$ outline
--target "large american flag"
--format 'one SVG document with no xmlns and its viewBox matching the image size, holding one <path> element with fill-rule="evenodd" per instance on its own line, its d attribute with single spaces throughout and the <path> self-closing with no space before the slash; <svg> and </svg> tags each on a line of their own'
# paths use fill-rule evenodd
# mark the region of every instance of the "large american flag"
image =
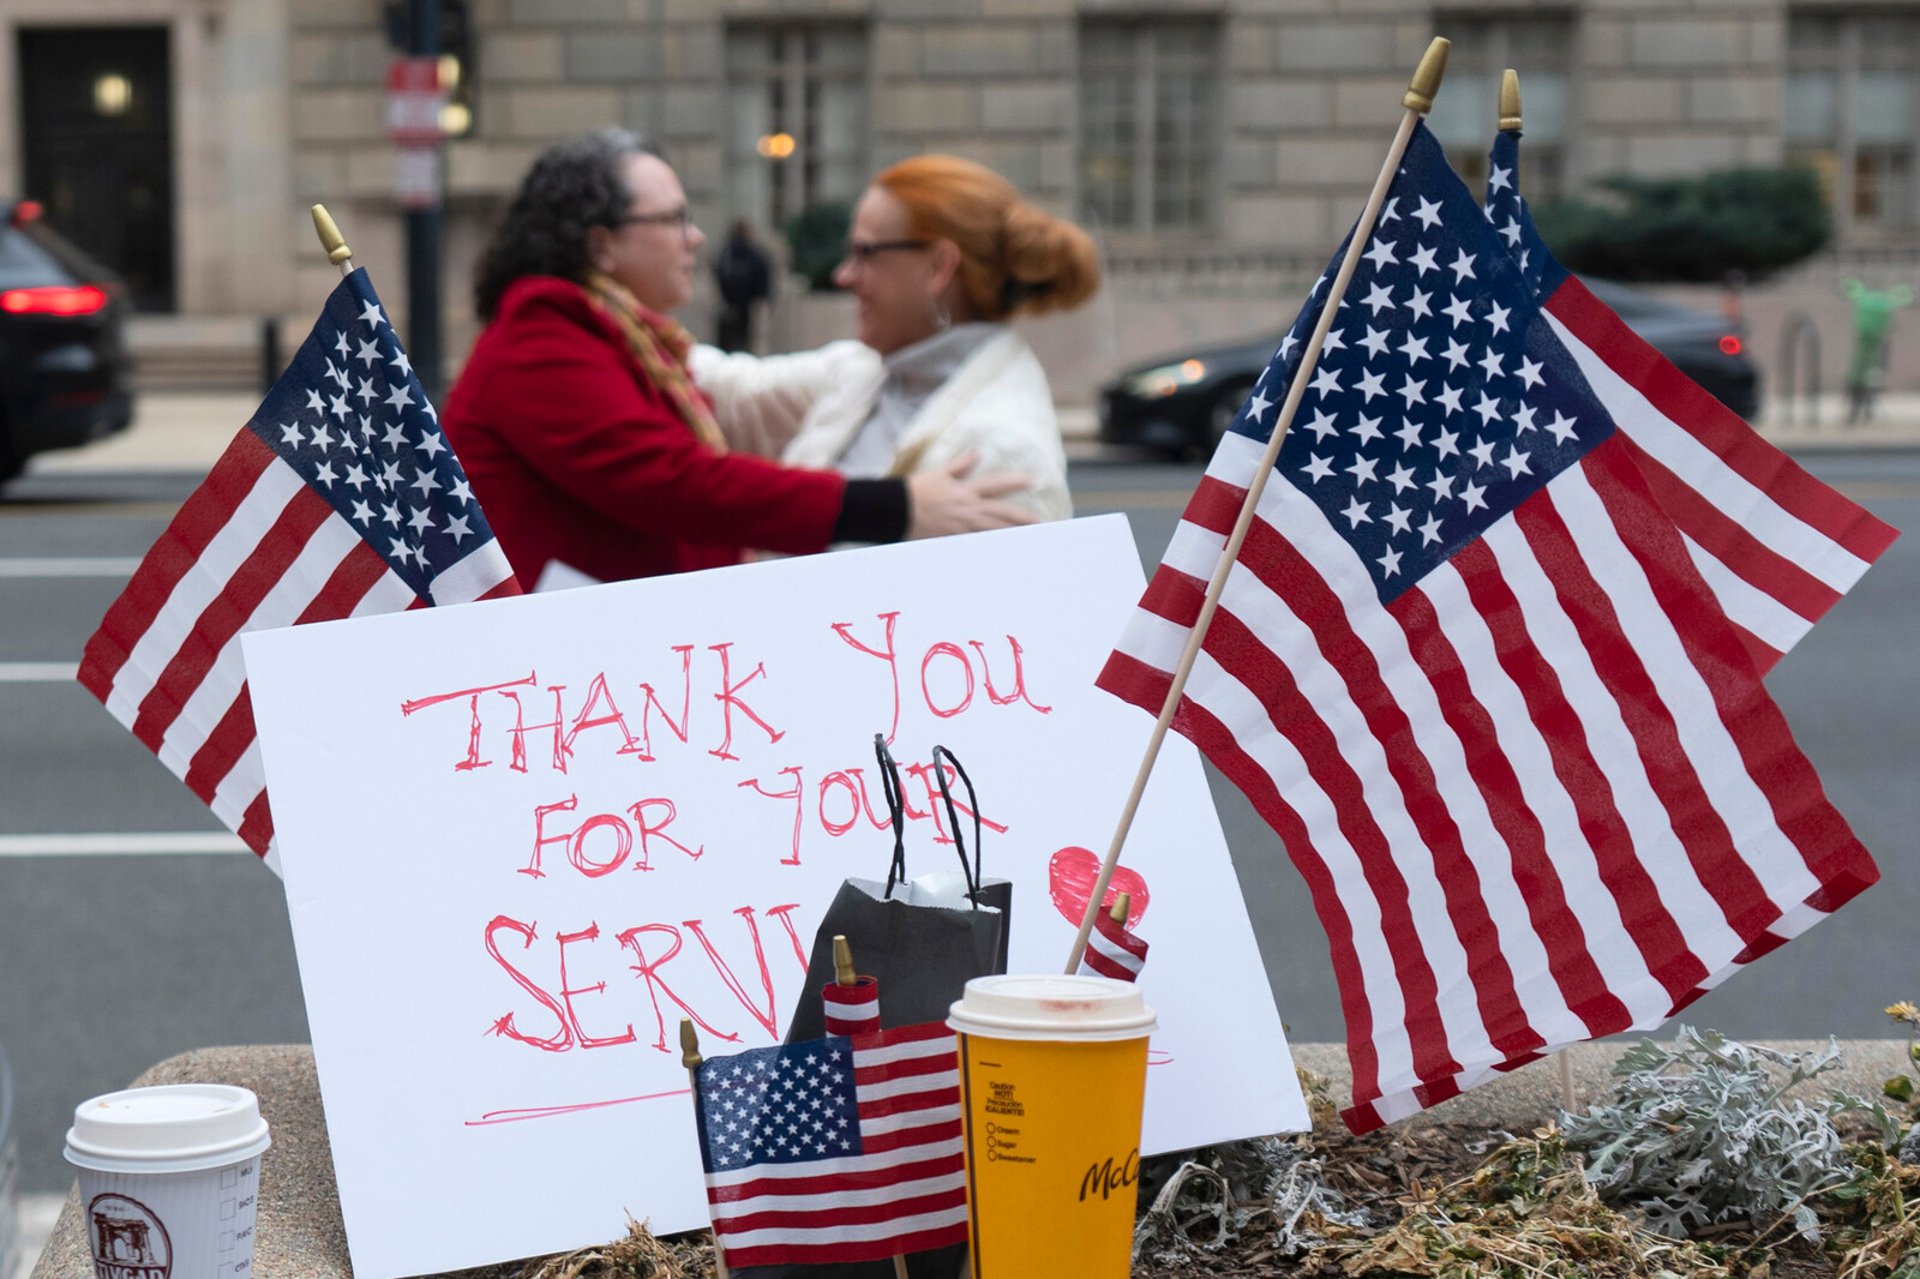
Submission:
<svg viewBox="0 0 1920 1279">
<path fill-rule="evenodd" d="M 1284 444 L 1173 722 L 1252 798 L 1303 873 L 1329 937 L 1347 1023 L 1354 1091 L 1346 1122 L 1358 1131 L 1393 1120 L 1571 1042 L 1657 1024 L 1719 977 L 1782 917 L 1838 906 L 1878 878 L 1871 860 L 1830 804 L 1619 433 L 1424 124 L 1415 133 Z M 1140 706 L 1158 710 L 1324 299 L 1330 268 L 1217 452 L 1099 683 Z"/>
<path fill-rule="evenodd" d="M 343 279 L 284 374 L 153 546 L 86 646 L 77 678 L 255 852 L 276 866 L 272 824 L 238 638 L 241 632 L 518 593 L 517 585 L 363 268 Z"/>
<path fill-rule="evenodd" d="M 702 1154 L 714 1231 L 730 1267 L 874 1260 L 964 1242 L 968 1233 L 956 1039 L 944 1024 L 930 1023 L 849 1037 L 833 1036 L 706 1059 L 694 1072 Z"/>
<path fill-rule="evenodd" d="M 1677 526 L 1690 556 L 1763 674 L 1799 641 L 1891 544 L 1898 532 L 1807 472 L 1711 394 L 1685 376 L 1556 261 L 1538 234 L 1519 188 L 1519 130 L 1497 132 L 1490 157 L 1485 210 L 1561 340 L 1580 366 L 1597 398 L 1629 441 L 1655 498 Z"/>
</svg>

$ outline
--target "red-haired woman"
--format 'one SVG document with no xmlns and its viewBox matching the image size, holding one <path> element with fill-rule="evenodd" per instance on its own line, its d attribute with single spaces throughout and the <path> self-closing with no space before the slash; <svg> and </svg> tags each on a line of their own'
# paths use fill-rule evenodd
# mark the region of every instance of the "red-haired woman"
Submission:
<svg viewBox="0 0 1920 1279">
<path fill-rule="evenodd" d="M 856 207 L 845 258 L 834 277 L 858 302 L 858 342 L 836 342 L 813 352 L 757 359 L 698 348 L 691 363 L 700 384 L 713 398 L 718 421 L 736 446 L 780 458 L 791 466 L 830 467 L 852 478 L 907 477 L 939 470 L 971 457 L 980 472 L 1023 475 L 1030 487 L 1005 499 L 1048 519 L 1071 515 L 1063 452 L 1047 374 L 1009 320 L 1079 306 L 1100 282 L 1096 251 L 1085 231 L 1026 203 L 1008 180 L 980 165 L 950 156 L 922 154 L 879 173 Z"/>
</svg>

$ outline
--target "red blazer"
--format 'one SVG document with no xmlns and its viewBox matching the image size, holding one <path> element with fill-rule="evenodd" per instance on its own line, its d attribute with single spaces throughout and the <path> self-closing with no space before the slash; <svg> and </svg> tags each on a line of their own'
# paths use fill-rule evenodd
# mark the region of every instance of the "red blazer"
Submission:
<svg viewBox="0 0 1920 1279">
<path fill-rule="evenodd" d="M 548 561 L 557 559 L 603 582 L 735 564 L 749 548 L 791 553 L 818 552 L 830 543 L 847 481 L 835 472 L 788 468 L 757 457 L 718 453 L 698 441 L 664 392 L 650 383 L 615 323 L 596 309 L 576 284 L 555 277 L 525 277 L 511 284 L 447 399 L 441 423 L 469 479 L 472 491 L 524 587 L 531 590 Z"/>
</svg>

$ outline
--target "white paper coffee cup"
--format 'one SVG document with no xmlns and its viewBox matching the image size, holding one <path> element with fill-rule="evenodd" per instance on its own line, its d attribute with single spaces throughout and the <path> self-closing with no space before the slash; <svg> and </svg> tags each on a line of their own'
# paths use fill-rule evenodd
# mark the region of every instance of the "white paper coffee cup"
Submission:
<svg viewBox="0 0 1920 1279">
<path fill-rule="evenodd" d="M 183 1084 L 130 1089 L 96 1097 L 76 1107 L 73 1127 L 67 1132 L 65 1157 L 79 1169 L 80 1203 L 97 1279 L 220 1279 L 251 1274 L 260 1156 L 271 1142 L 254 1093 L 229 1085 Z"/>
</svg>

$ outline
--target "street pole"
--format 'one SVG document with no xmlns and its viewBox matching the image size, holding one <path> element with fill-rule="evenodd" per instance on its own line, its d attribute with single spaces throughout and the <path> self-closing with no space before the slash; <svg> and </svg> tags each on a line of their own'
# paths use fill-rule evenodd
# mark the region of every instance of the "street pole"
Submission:
<svg viewBox="0 0 1920 1279">
<path fill-rule="evenodd" d="M 437 191 L 433 202 L 406 212 L 406 241 L 409 325 L 408 347 L 413 369 L 431 402 L 438 404 L 441 398 L 442 356 L 441 325 L 441 240 L 444 203 L 444 176 L 436 182 Z M 440 0 L 410 0 L 409 54 L 420 58 L 437 58 L 440 52 Z M 444 163 L 442 144 L 435 143 L 435 167 Z"/>
</svg>

